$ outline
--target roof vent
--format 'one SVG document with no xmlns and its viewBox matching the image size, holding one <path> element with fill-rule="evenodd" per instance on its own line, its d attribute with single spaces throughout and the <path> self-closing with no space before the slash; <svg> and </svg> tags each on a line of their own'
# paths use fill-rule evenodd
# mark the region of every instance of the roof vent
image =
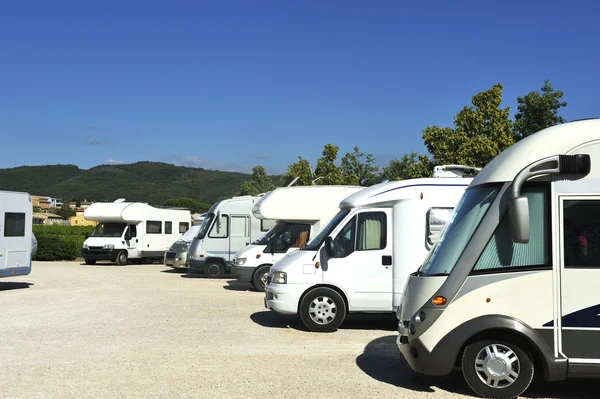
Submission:
<svg viewBox="0 0 600 399">
<path fill-rule="evenodd" d="M 462 178 L 465 173 L 474 174 L 482 170 L 481 168 L 473 167 L 462 165 L 440 165 L 434 167 L 433 174 L 433 178 Z"/>
<path fill-rule="evenodd" d="M 121 203 L 125 202 L 126 199 L 124 198 L 120 198 L 116 200 L 115 199 L 114 203 Z"/>
</svg>

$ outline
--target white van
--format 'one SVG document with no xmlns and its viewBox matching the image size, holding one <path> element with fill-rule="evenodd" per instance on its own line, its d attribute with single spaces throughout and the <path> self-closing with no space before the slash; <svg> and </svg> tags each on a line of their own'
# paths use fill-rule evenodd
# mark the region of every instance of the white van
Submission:
<svg viewBox="0 0 600 399">
<path fill-rule="evenodd" d="M 28 193 L 18 192 L 0 191 L 0 277 L 6 277 L 27 275 L 31 273 L 33 251 L 35 241 L 32 232 L 32 204 L 30 195 Z"/>
<path fill-rule="evenodd" d="M 393 312 L 399 303 L 408 274 L 417 268 L 424 257 L 435 242 L 442 228 L 470 182 L 470 178 L 441 178 L 435 177 L 382 183 L 361 190 L 341 202 L 339 212 L 325 228 L 304 247 L 288 255 L 273 265 L 267 278 L 265 307 L 280 313 L 299 314 L 306 327 L 313 331 L 334 331 L 343 321 L 347 313 L 367 312 L 372 313 Z"/>
<path fill-rule="evenodd" d="M 197 235 L 191 243 L 188 251 L 187 260 L 189 267 L 193 271 L 203 271 L 205 276 L 215 278 L 221 277 L 230 270 L 233 258 L 238 251 L 261 237 L 274 226 L 275 221 L 264 219 L 259 219 L 253 214 L 252 209 L 261 196 L 239 196 L 220 201 L 214 204 L 208 212 Z"/>
<path fill-rule="evenodd" d="M 184 269 L 188 268 L 187 259 L 187 252 L 191 243 L 198 233 L 206 214 L 203 214 L 195 218 L 191 227 L 177 239 L 165 253 L 164 264 L 175 269 Z"/>
<path fill-rule="evenodd" d="M 177 239 L 180 235 L 189 229 L 191 218 L 191 214 L 189 210 L 153 207 L 145 203 L 135 202 L 125 202 L 122 198 L 112 203 L 95 203 L 89 206 L 84 212 L 85 219 L 95 221 L 99 223 L 89 237 L 83 242 L 82 255 L 86 264 L 94 264 L 99 260 L 109 260 L 115 262 L 119 265 L 125 265 L 129 260 L 152 259 L 163 259 L 165 252 Z"/>
<path fill-rule="evenodd" d="M 399 323 L 398 345 L 401 353 L 415 371 L 429 375 L 446 375 L 459 365 L 470 387 L 479 395 L 491 398 L 514 398 L 527 389 L 535 373 L 546 381 L 556 381 L 571 377 L 600 377 L 600 253 L 600 119 L 566 123 L 548 128 L 519 141 L 491 161 L 471 183 L 439 241 L 420 268 L 408 280 L 401 309 L 397 312 Z"/>
<path fill-rule="evenodd" d="M 264 283 L 263 278 L 268 272 L 271 266 L 285 255 L 299 248 L 305 244 L 324 227 L 339 212 L 339 203 L 348 196 L 362 189 L 360 186 L 295 186 L 291 187 L 280 187 L 264 195 L 253 207 L 253 214 L 260 219 L 277 220 L 277 224 L 266 234 L 260 239 L 245 247 L 238 252 L 233 260 L 232 273 L 235 278 L 241 281 L 249 282 L 259 291 L 264 291 Z"/>
</svg>

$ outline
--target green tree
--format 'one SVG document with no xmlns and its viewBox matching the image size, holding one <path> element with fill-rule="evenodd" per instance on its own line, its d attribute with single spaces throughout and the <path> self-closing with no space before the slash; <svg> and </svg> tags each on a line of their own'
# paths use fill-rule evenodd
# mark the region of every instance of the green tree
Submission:
<svg viewBox="0 0 600 399">
<path fill-rule="evenodd" d="M 267 174 L 265 168 L 259 165 L 253 168 L 252 179 L 245 181 L 242 185 L 240 190 L 239 195 L 257 195 L 274 189 L 275 187 L 271 179 Z"/>
<path fill-rule="evenodd" d="M 432 177 L 433 165 L 428 157 L 429 156 L 419 154 L 416 152 L 412 152 L 409 154 L 404 154 L 401 159 L 395 159 L 391 160 L 388 166 L 383 168 L 382 177 L 383 180 L 402 180 L 415 178 Z"/>
<path fill-rule="evenodd" d="M 321 185 L 339 185 L 344 184 L 344 178 L 340 169 L 335 163 L 337 158 L 339 147 L 332 144 L 326 144 L 322 152 L 322 156 L 317 161 L 317 165 L 315 171 L 315 180 L 318 179 L 314 184 Z"/>
<path fill-rule="evenodd" d="M 65 201 L 62 206 L 55 211 L 56 214 L 60 216 L 65 220 L 70 218 L 71 217 L 76 215 L 76 212 L 72 209 L 70 208 L 69 203 Z"/>
<path fill-rule="evenodd" d="M 166 200 L 163 204 L 163 206 L 176 207 L 186 208 L 190 210 L 191 213 L 205 213 L 210 209 L 211 205 L 199 201 L 193 198 L 173 198 Z"/>
<path fill-rule="evenodd" d="M 346 184 L 365 186 L 370 186 L 377 183 L 379 176 L 379 169 L 375 164 L 375 158 L 373 154 L 369 154 L 360 151 L 358 146 L 355 146 L 352 153 L 348 152 L 342 159 L 340 168 Z"/>
<path fill-rule="evenodd" d="M 423 132 L 423 139 L 428 150 L 438 165 L 447 164 L 461 164 L 478 167 L 483 167 L 497 155 L 514 143 L 512 131 L 512 123 L 509 117 L 510 107 L 501 110 L 503 85 L 496 84 L 491 88 L 472 96 L 472 106 L 466 106 L 455 116 L 454 121 L 455 128 L 432 126 L 428 126 Z"/>
<path fill-rule="evenodd" d="M 558 111 L 561 107 L 565 107 L 567 103 L 562 101 L 563 91 L 555 91 L 550 83 L 548 79 L 546 79 L 541 89 L 541 93 L 538 91 L 533 91 L 522 97 L 517 97 L 518 107 L 518 111 L 515 115 L 514 130 L 514 140 L 518 141 L 545 128 L 566 122 L 566 120 L 558 115 Z"/>
<path fill-rule="evenodd" d="M 294 185 L 303 186 L 311 185 L 312 180 L 312 170 L 309 162 L 298 155 L 298 161 L 293 163 L 287 167 L 287 171 L 281 178 L 281 185 L 286 186 L 292 182 L 296 177 L 300 177 L 299 178 Z"/>
</svg>

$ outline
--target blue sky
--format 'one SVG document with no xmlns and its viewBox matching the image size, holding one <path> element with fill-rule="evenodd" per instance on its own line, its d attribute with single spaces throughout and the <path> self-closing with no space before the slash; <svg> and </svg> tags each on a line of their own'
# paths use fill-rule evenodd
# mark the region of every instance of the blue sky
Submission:
<svg viewBox="0 0 600 399">
<path fill-rule="evenodd" d="M 410 151 L 425 151 L 421 131 L 429 125 L 451 126 L 454 115 L 478 92 L 501 82 L 504 86 L 504 105 L 516 110 L 516 97 L 540 88 L 545 78 L 564 93 L 568 106 L 560 112 L 568 120 L 600 116 L 600 54 L 597 50 L 600 33 L 600 3 L 592 1 L 563 2 L 503 1 L 359 1 L 273 0 L 136 2 L 138 1 L 3 2 L 0 12 L 0 135 L 4 149 L 0 168 L 24 165 L 75 164 L 85 169 L 103 163 L 149 160 L 224 170 L 249 171 L 255 164 L 263 164 L 270 173 L 280 173 L 300 155 L 314 163 L 326 142 L 340 146 L 340 156 L 357 145 L 363 150 L 375 154 L 381 164 Z"/>
</svg>

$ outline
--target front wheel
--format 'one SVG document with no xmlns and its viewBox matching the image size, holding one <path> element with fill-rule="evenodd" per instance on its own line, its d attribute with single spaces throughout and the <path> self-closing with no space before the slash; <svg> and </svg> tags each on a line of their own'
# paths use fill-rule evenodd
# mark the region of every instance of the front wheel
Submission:
<svg viewBox="0 0 600 399">
<path fill-rule="evenodd" d="M 340 294 L 331 288 L 322 287 L 314 289 L 304 296 L 300 305 L 300 314 L 302 321 L 306 327 L 312 331 L 319 332 L 330 332 L 334 331 L 341 325 L 345 318 L 346 314 L 346 306 L 344 301 Z"/>
<path fill-rule="evenodd" d="M 223 265 L 219 263 L 210 261 L 212 262 L 209 262 L 205 263 L 204 268 L 204 273 L 205 277 L 215 278 L 219 278 L 223 276 L 225 272 L 225 269 Z"/>
<path fill-rule="evenodd" d="M 123 265 L 127 264 L 128 257 L 126 251 L 123 250 L 119 252 L 117 256 L 116 263 L 118 265 Z"/>
<path fill-rule="evenodd" d="M 482 397 L 498 399 L 511 399 L 519 396 L 528 388 L 532 381 L 534 374 L 534 365 L 533 360 L 527 352 L 520 346 L 510 341 L 498 340 L 483 340 L 468 345 L 465 349 L 462 360 L 462 369 L 465 380 L 474 392 Z"/>
<path fill-rule="evenodd" d="M 267 265 L 265 266 L 259 267 L 255 272 L 252 280 L 252 284 L 256 289 L 257 291 L 261 292 L 265 292 L 265 285 L 264 276 L 269 273 L 270 267 L 272 267 Z"/>
</svg>

